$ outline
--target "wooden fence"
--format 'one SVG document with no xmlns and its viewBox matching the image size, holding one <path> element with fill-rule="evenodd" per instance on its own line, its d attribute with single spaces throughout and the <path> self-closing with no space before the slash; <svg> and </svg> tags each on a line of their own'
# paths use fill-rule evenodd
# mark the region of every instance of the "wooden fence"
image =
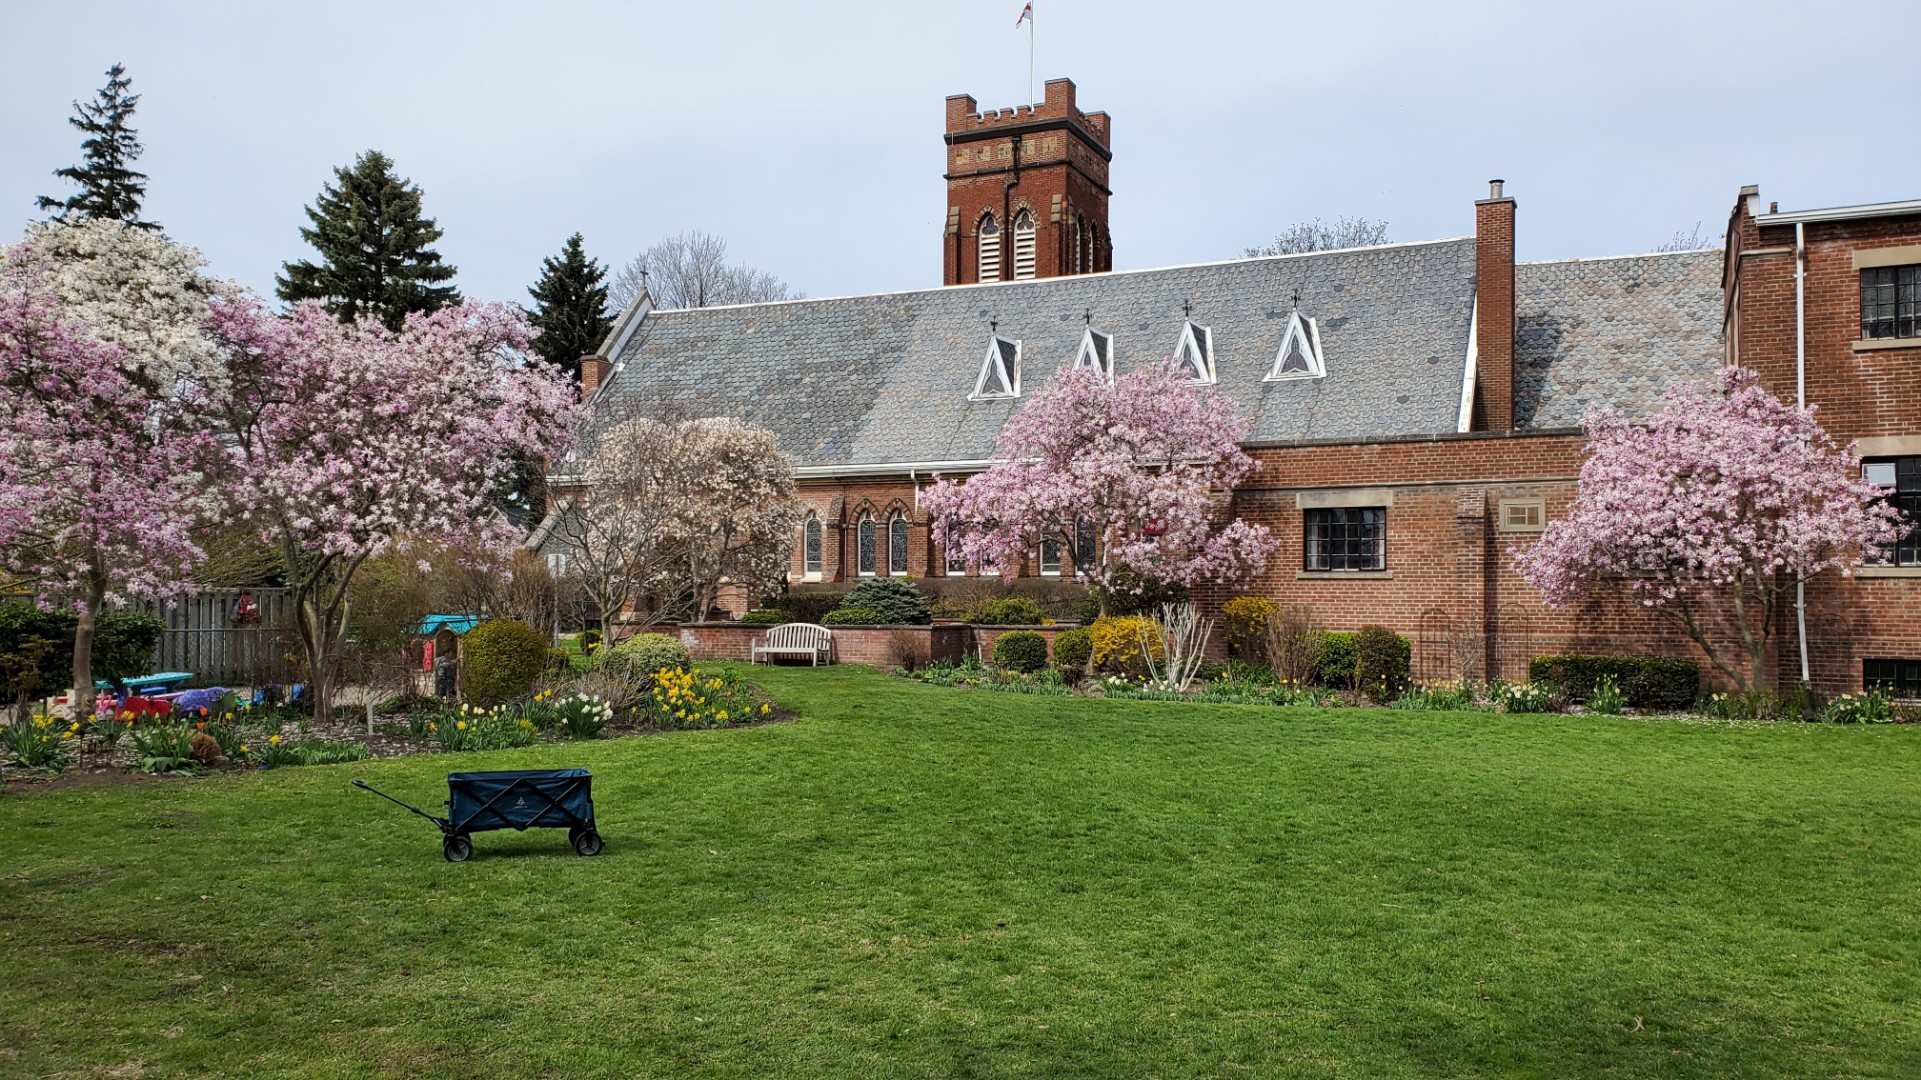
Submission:
<svg viewBox="0 0 1921 1080">
<path fill-rule="evenodd" d="M 198 685 L 247 685 L 298 681 L 300 645 L 293 624 L 290 590 L 280 588 L 248 589 L 258 606 L 258 624 L 235 628 L 232 615 L 241 590 L 210 590 L 147 608 L 164 623 L 154 670 L 192 672 Z"/>
</svg>

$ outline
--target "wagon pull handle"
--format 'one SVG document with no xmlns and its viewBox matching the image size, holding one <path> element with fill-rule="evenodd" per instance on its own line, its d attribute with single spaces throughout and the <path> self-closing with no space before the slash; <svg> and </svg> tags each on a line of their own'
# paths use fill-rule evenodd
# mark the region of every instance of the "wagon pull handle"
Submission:
<svg viewBox="0 0 1921 1080">
<path fill-rule="evenodd" d="M 408 810 L 413 813 L 434 822 L 444 830 L 448 826 L 446 821 L 433 815 L 428 814 L 420 809 L 391 796 L 374 788 L 361 779 L 356 778 L 350 782 L 353 786 L 369 791 Z"/>
</svg>

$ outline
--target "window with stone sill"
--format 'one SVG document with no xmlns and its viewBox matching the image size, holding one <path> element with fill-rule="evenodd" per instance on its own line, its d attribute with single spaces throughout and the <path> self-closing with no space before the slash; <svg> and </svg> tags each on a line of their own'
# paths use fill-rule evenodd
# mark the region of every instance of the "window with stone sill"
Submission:
<svg viewBox="0 0 1921 1080">
<path fill-rule="evenodd" d="M 857 572 L 859 576 L 874 576 L 876 572 L 877 552 L 876 524 L 871 516 L 862 516 L 857 527 Z"/>
<path fill-rule="evenodd" d="M 818 517 L 810 514 L 804 523 L 803 532 L 803 571 L 806 576 L 817 577 L 822 573 L 822 525 Z"/>
<path fill-rule="evenodd" d="M 889 571 L 891 576 L 906 576 L 909 571 L 909 526 L 904 516 L 896 514 L 889 524 Z"/>
<path fill-rule="evenodd" d="M 1899 510 L 1909 529 L 1895 545 L 1882 551 L 1879 558 L 1871 561 L 1879 564 L 1906 567 L 1921 566 L 1921 456 L 1865 460 L 1862 466 L 1864 479 L 1884 489 L 1886 499 Z"/>
<path fill-rule="evenodd" d="M 1911 338 L 1921 337 L 1921 265 L 1874 267 L 1861 270 L 1861 338 L 1865 340 Z"/>
<path fill-rule="evenodd" d="M 1385 507 L 1309 509 L 1305 511 L 1303 570 L 1311 572 L 1364 572 L 1385 570 Z"/>
</svg>

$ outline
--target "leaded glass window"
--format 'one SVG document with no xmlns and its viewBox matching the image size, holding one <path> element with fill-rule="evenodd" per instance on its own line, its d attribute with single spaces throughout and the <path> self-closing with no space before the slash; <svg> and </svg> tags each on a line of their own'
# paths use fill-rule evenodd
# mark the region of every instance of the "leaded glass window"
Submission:
<svg viewBox="0 0 1921 1080">
<path fill-rule="evenodd" d="M 908 574 L 909 526 L 904 516 L 896 515 L 889 524 L 889 573 L 894 576 L 904 576 Z"/>
<path fill-rule="evenodd" d="M 1304 569 L 1310 571 L 1377 571 L 1385 569 L 1385 508 L 1334 508 L 1307 510 L 1305 516 Z"/>
<path fill-rule="evenodd" d="M 1863 683 L 1865 689 L 1878 689 L 1892 696 L 1900 698 L 1921 698 L 1921 661 L 1906 659 L 1871 659 L 1863 661 Z"/>
<path fill-rule="evenodd" d="M 1046 527 L 1042 534 L 1039 546 L 1039 571 L 1044 576 L 1058 576 L 1061 571 L 1061 532 L 1057 522 Z"/>
<path fill-rule="evenodd" d="M 865 516 L 860 519 L 857 529 L 857 570 L 859 575 L 870 576 L 876 573 L 877 549 L 876 524 L 870 516 Z"/>
<path fill-rule="evenodd" d="M 1921 337 L 1921 266 L 1904 266 L 1867 268 L 1861 271 L 1861 338 L 1869 339 Z"/>
<path fill-rule="evenodd" d="M 1089 518 L 1077 518 L 1075 527 L 1074 561 L 1078 572 L 1084 573 L 1096 566 L 1098 541 L 1095 523 Z"/>
<path fill-rule="evenodd" d="M 817 517 L 810 515 L 806 520 L 804 526 L 804 574 L 817 575 L 822 572 L 822 525 Z"/>
</svg>

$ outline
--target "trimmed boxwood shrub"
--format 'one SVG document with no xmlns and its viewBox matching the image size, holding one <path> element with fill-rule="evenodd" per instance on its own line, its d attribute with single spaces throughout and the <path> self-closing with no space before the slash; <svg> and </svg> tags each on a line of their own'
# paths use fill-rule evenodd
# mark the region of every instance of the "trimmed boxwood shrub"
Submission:
<svg viewBox="0 0 1921 1080">
<path fill-rule="evenodd" d="M 525 622 L 513 619 L 492 619 L 481 622 L 463 636 L 460 645 L 460 675 L 464 697 L 476 704 L 489 707 L 527 694 L 548 664 L 549 644 L 546 636 Z"/>
<path fill-rule="evenodd" d="M 691 658 L 687 649 L 676 637 L 655 633 L 642 633 L 628 639 L 603 653 L 599 667 L 607 673 L 622 679 L 643 690 L 652 689 L 655 673 L 659 671 L 691 667 Z"/>
<path fill-rule="evenodd" d="M 1324 686 L 1341 689 L 1353 689 L 1356 671 L 1355 634 L 1351 632 L 1316 631 L 1311 636 L 1315 656 L 1314 671 L 1315 681 Z"/>
<path fill-rule="evenodd" d="M 771 609 L 781 613 L 781 622 L 801 622 L 821 624 L 828 613 L 842 606 L 847 594 L 845 588 L 821 589 L 816 588 L 809 591 L 792 590 L 763 599 L 760 606 L 765 609 Z"/>
<path fill-rule="evenodd" d="M 1573 698 L 1585 702 L 1591 696 L 1602 675 L 1611 675 L 1631 706 L 1644 709 L 1684 709 L 1694 704 L 1700 694 L 1700 670 L 1694 662 L 1678 658 L 1644 655 L 1553 654 L 1534 657 L 1529 662 L 1530 681 L 1555 683 Z"/>
<path fill-rule="evenodd" d="M 930 601 L 907 580 L 898 578 L 870 578 L 862 581 L 849 591 L 839 606 L 842 610 L 855 609 L 870 609 L 878 613 L 877 623 L 892 625 L 926 625 L 932 622 Z"/>
<path fill-rule="evenodd" d="M 828 626 L 839 625 L 880 625 L 888 622 L 881 612 L 873 608 L 857 607 L 844 607 L 827 613 L 821 617 L 820 624 Z"/>
<path fill-rule="evenodd" d="M 1048 653 L 1046 640 L 1039 632 L 1025 630 L 1016 630 L 1001 634 L 995 640 L 993 652 L 994 663 L 999 668 L 1025 673 L 1039 670 L 1047 665 Z"/>
<path fill-rule="evenodd" d="M 1402 692 L 1408 684 L 1411 654 L 1410 643 L 1403 637 L 1382 626 L 1362 626 L 1354 635 L 1354 649 L 1356 661 L 1355 680 L 1359 691 L 1379 701 L 1391 700 Z"/>
<path fill-rule="evenodd" d="M 761 608 L 747 611 L 740 617 L 739 622 L 751 625 L 776 625 L 789 621 L 780 610 L 769 608 Z"/>
<path fill-rule="evenodd" d="M 1092 654 L 1092 642 L 1091 631 L 1084 626 L 1059 633 L 1053 641 L 1053 655 L 1056 666 L 1065 669 L 1085 669 Z"/>
<path fill-rule="evenodd" d="M 980 601 L 969 611 L 968 622 L 984 625 L 1040 625 L 1045 619 L 1044 613 L 1036 602 L 1026 597 L 1012 596 Z"/>
</svg>

